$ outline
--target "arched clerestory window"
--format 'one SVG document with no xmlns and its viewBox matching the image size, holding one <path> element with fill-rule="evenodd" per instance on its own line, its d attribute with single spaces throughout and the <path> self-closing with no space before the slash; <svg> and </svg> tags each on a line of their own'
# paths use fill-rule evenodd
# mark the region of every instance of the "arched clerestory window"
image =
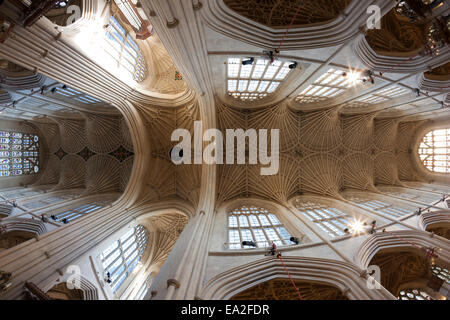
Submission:
<svg viewBox="0 0 450 320">
<path fill-rule="evenodd" d="M 7 131 L 0 131 L 0 177 L 16 176 L 34 174 L 38 172 L 40 168 L 39 159 L 39 137 L 33 134 Z"/>
<path fill-rule="evenodd" d="M 262 59 L 258 59 L 251 64 L 242 65 L 243 59 L 239 58 L 229 58 L 227 62 L 227 88 L 228 94 L 236 99 L 239 99 L 243 101 L 253 101 L 265 98 L 275 92 L 287 76 L 291 70 L 289 66 L 292 62 L 287 62 L 275 61 L 271 64 L 269 60 Z"/>
<path fill-rule="evenodd" d="M 243 206 L 230 211 L 228 212 L 228 245 L 229 249 L 240 249 L 249 247 L 242 244 L 243 241 L 252 241 L 260 248 L 268 247 L 273 242 L 278 246 L 293 244 L 290 240 L 291 236 L 275 214 L 267 209 L 253 206 Z"/>
<path fill-rule="evenodd" d="M 54 221 L 66 223 L 72 222 L 84 216 L 94 212 L 104 207 L 106 203 L 98 202 L 91 202 L 93 203 L 88 203 L 78 206 L 78 207 L 67 210 L 61 212 L 53 215 L 51 215 L 51 217 Z"/>
<path fill-rule="evenodd" d="M 418 150 L 419 156 L 424 166 L 429 170 L 433 172 L 442 173 L 450 173 L 450 128 L 448 129 L 442 129 L 434 130 L 426 134 L 423 138 Z"/>
<path fill-rule="evenodd" d="M 300 202 L 299 200 L 295 205 L 298 210 L 305 216 L 314 223 L 322 230 L 332 238 L 343 236 L 352 233 L 359 233 L 365 230 L 365 224 L 371 223 L 368 221 L 364 221 L 364 218 L 358 218 L 349 214 L 345 213 L 338 209 L 326 205 L 311 201 Z"/>
<path fill-rule="evenodd" d="M 111 16 L 109 24 L 106 30 L 106 41 L 104 41 L 103 49 L 107 53 L 105 57 L 110 65 L 117 66 L 121 73 L 126 77 L 137 82 L 141 82 L 146 78 L 147 70 L 143 54 L 138 45 L 131 35 L 119 22 L 114 16 Z"/>
<path fill-rule="evenodd" d="M 148 244 L 148 240 L 149 236 L 147 231 L 143 226 L 139 225 L 129 231 L 103 251 L 100 257 L 104 271 L 105 278 L 107 278 L 114 294 L 130 275 L 137 266 L 143 256 Z"/>
</svg>

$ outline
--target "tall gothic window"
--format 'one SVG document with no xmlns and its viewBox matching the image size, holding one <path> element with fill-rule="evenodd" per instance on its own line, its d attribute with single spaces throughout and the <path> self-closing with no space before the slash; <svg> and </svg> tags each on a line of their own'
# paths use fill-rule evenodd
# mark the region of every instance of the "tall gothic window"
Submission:
<svg viewBox="0 0 450 320">
<path fill-rule="evenodd" d="M 433 172 L 444 173 L 450 173 L 450 129 L 441 129 L 432 131 L 425 135 L 419 147 L 418 153 L 422 162 L 427 169 Z"/>
<path fill-rule="evenodd" d="M 309 103 L 321 101 L 325 100 L 329 98 L 335 97 L 340 95 L 353 86 L 355 86 L 361 75 L 355 72 L 349 72 L 348 76 L 343 76 L 344 72 L 340 70 L 338 70 L 331 68 L 312 84 L 302 91 L 296 99 L 296 101 L 303 103 Z"/>
<path fill-rule="evenodd" d="M 364 208 L 371 210 L 376 211 L 385 216 L 392 219 L 397 219 L 401 217 L 414 212 L 413 208 L 409 209 L 395 204 L 385 202 L 380 200 L 376 200 L 370 199 L 363 197 L 350 197 L 347 199 L 353 202 Z"/>
<path fill-rule="evenodd" d="M 237 99 L 244 101 L 253 101 L 264 98 L 276 91 L 279 86 L 289 73 L 291 69 L 289 69 L 290 62 L 274 61 L 271 65 L 269 60 L 261 59 L 255 59 L 254 64 L 242 65 L 242 58 L 229 58 L 227 65 L 227 90 L 229 95 Z"/>
<path fill-rule="evenodd" d="M 408 200 L 412 200 L 429 204 L 434 204 L 442 199 L 442 194 L 438 194 L 424 191 L 413 190 L 404 188 L 394 188 L 388 187 L 390 188 L 379 187 L 380 190 L 385 193 L 391 195 L 403 198 Z"/>
<path fill-rule="evenodd" d="M 143 226 L 139 225 L 134 228 L 121 237 L 120 239 L 116 241 L 105 250 L 103 252 L 100 256 L 105 275 L 109 273 L 110 279 L 110 285 L 114 293 L 117 291 L 124 282 L 132 273 L 141 259 L 147 246 L 148 238 L 148 232 Z"/>
<path fill-rule="evenodd" d="M 242 241 L 253 241 L 260 249 L 268 246 L 273 242 L 279 246 L 293 244 L 290 240 L 291 236 L 290 234 L 282 224 L 274 213 L 271 212 L 266 209 L 252 206 L 248 207 L 244 206 L 228 212 L 228 233 L 229 237 L 228 242 L 228 247 L 231 249 L 241 249 L 247 247 L 242 245 Z"/>
<path fill-rule="evenodd" d="M 306 216 L 310 220 L 315 223 L 315 224 L 332 238 L 346 235 L 345 229 L 347 229 L 349 233 L 355 233 L 363 231 L 364 221 L 359 221 L 337 209 L 313 202 L 301 202 L 296 204 L 296 208 Z"/>
<path fill-rule="evenodd" d="M 152 278 L 151 274 L 149 274 L 146 279 L 144 283 L 140 287 L 135 299 L 136 300 L 143 300 L 143 299 L 147 293 L 150 287 L 152 282 Z"/>
<path fill-rule="evenodd" d="M 123 74 L 130 79 L 141 83 L 146 77 L 147 71 L 143 55 L 139 47 L 129 32 L 127 32 L 123 26 L 119 23 L 117 19 L 111 16 L 109 25 L 106 30 L 106 40 L 104 43 L 104 49 L 107 54 L 106 57 L 112 65 L 116 65 Z"/>
<path fill-rule="evenodd" d="M 33 134 L 5 131 L 0 131 L 0 177 L 25 175 L 37 173 L 39 170 L 39 137 Z"/>
<path fill-rule="evenodd" d="M 57 214 L 56 215 L 52 215 L 52 219 L 56 221 L 61 221 L 67 223 L 71 222 L 82 217 L 83 216 L 91 213 L 103 207 L 103 205 L 98 203 L 87 203 L 89 204 L 84 204 L 76 208 L 71 209 Z"/>
</svg>

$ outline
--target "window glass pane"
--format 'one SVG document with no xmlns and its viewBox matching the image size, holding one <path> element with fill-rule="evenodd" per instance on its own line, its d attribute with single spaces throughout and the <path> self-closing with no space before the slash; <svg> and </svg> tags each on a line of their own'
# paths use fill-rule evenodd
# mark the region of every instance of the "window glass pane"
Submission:
<svg viewBox="0 0 450 320">
<path fill-rule="evenodd" d="M 426 134 L 419 146 L 418 153 L 420 155 L 425 155 L 420 157 L 424 166 L 429 170 L 433 172 L 446 173 L 450 173 L 450 129 L 445 129 L 435 130 Z"/>
<path fill-rule="evenodd" d="M 283 227 L 277 216 L 264 208 L 250 207 L 244 206 L 230 211 L 228 217 L 228 236 L 229 238 L 228 249 L 242 249 L 241 241 L 254 241 L 259 248 L 268 247 L 274 240 L 277 245 L 289 245 L 293 244 L 289 240 L 291 236 L 285 227 Z M 271 227 L 272 225 L 277 227 L 275 229 Z"/>
<path fill-rule="evenodd" d="M 137 266 L 147 246 L 148 233 L 144 227 L 139 225 L 129 231 L 121 237 L 119 241 L 115 241 L 112 245 L 102 252 L 100 256 L 104 270 L 105 277 L 109 273 L 112 287 L 114 293 L 118 290 L 122 284 Z"/>
<path fill-rule="evenodd" d="M 37 135 L 25 133 L 3 131 L 0 140 L 0 176 L 13 176 L 33 174 L 39 172 L 39 139 Z"/>
<path fill-rule="evenodd" d="M 257 59 L 251 64 L 247 64 L 243 65 L 242 62 L 248 59 L 234 58 L 228 58 L 227 63 L 227 89 L 230 96 L 245 101 L 253 101 L 262 99 L 275 92 L 292 69 L 289 69 L 289 62 L 284 63 L 277 61 L 270 65 L 268 60 L 262 59 Z M 261 81 L 261 79 L 265 79 L 267 81 Z M 273 79 L 277 81 L 270 81 Z"/>
<path fill-rule="evenodd" d="M 103 45 L 103 50 L 107 53 L 105 63 L 107 63 L 111 66 L 117 66 L 120 70 L 125 71 L 123 75 L 134 81 L 141 82 L 146 78 L 146 73 L 147 71 L 144 58 L 135 40 L 126 31 L 120 24 L 116 18 L 112 17 L 110 19 L 110 25 L 106 30 L 105 39 Z"/>
</svg>

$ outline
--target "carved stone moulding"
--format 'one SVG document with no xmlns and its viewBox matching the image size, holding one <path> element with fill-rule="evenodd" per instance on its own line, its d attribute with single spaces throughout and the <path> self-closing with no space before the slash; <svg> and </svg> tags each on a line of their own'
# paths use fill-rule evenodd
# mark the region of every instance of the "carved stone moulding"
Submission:
<svg viewBox="0 0 450 320">
<path fill-rule="evenodd" d="M 387 56 L 378 53 L 370 46 L 365 37 L 361 37 L 355 42 L 354 51 L 360 60 L 370 69 L 376 71 L 398 73 L 414 73 L 425 72 L 435 67 L 446 63 L 450 58 L 450 48 L 448 47 L 444 48 L 438 56 L 424 55 L 417 55 L 409 57 Z"/>
<path fill-rule="evenodd" d="M 315 24 L 320 24 L 329 22 L 337 18 L 342 11 L 350 4 L 352 0 L 339 0 L 335 1 L 321 0 L 308 0 L 300 2 L 293 0 L 282 1 L 274 0 L 224 0 L 224 3 L 231 9 L 237 13 L 245 17 L 262 24 L 274 28 L 287 28 L 290 24 L 298 9 L 298 13 L 292 25 L 297 27 Z"/>
<path fill-rule="evenodd" d="M 419 83 L 419 88 L 426 91 L 437 92 L 448 92 L 450 85 L 450 62 L 447 63 L 432 70 L 424 73 L 420 78 Z"/>
<path fill-rule="evenodd" d="M 413 23 L 402 20 L 394 10 L 392 10 L 384 16 L 381 21 L 381 29 L 372 29 L 367 31 L 366 38 L 367 42 L 374 51 L 381 55 L 399 57 L 414 57 L 421 51 L 422 51 L 425 44 L 427 23 Z"/>
<path fill-rule="evenodd" d="M 300 9 L 293 26 L 286 38 L 286 29 L 289 25 L 298 8 L 297 1 L 274 1 L 270 0 L 260 1 L 218 0 L 205 2 L 201 11 L 202 17 L 208 27 L 217 32 L 251 45 L 264 48 L 275 48 L 281 44 L 281 50 L 313 49 L 339 45 L 348 42 L 360 32 L 358 28 L 367 22 L 367 3 L 360 1 L 305 1 L 304 7 Z M 395 3 L 385 0 L 375 0 L 372 4 L 380 6 L 382 14 L 389 11 Z"/>
</svg>

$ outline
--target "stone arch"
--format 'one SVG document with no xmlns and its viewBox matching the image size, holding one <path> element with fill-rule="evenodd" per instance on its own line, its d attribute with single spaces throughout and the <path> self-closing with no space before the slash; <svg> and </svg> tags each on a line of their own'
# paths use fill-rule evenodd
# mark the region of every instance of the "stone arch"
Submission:
<svg viewBox="0 0 450 320">
<path fill-rule="evenodd" d="M 283 260 L 287 267 L 293 279 L 300 281 L 319 283 L 339 289 L 341 293 L 351 300 L 366 299 L 390 299 L 394 298 L 383 288 L 374 290 L 369 290 L 365 282 L 357 268 L 353 265 L 343 262 L 325 259 L 298 257 L 283 257 Z M 207 282 L 198 298 L 215 300 L 228 299 L 255 286 L 274 279 L 289 279 L 281 263 L 278 259 L 268 258 L 264 258 L 236 268 L 227 271 L 215 276 Z"/>
<path fill-rule="evenodd" d="M 20 218 L 15 218 L 8 220 L 0 225 L 0 250 L 5 249 L 11 248 L 45 233 L 47 231 L 45 225 L 42 221 L 30 219 Z"/>
<path fill-rule="evenodd" d="M 422 229 L 426 231 L 431 232 L 448 240 L 450 240 L 450 217 L 447 212 L 435 211 L 424 213 L 420 216 L 419 225 Z"/>
<path fill-rule="evenodd" d="M 70 289 L 67 282 L 70 279 L 66 276 L 60 282 L 56 284 L 49 290 L 46 293 L 49 297 L 55 300 L 98 300 L 98 292 L 97 287 L 90 282 L 84 277 L 80 276 L 79 281 L 79 288 L 74 288 Z"/>
<path fill-rule="evenodd" d="M 438 248 L 440 249 L 438 253 L 439 257 L 436 262 L 448 265 L 450 262 L 450 241 L 442 238 L 433 237 L 433 235 L 426 232 L 409 230 L 407 231 L 381 232 L 370 237 L 362 243 L 354 258 L 356 264 L 362 268 L 367 268 L 374 257 L 380 250 L 389 251 L 397 251 L 401 250 L 406 251 L 414 251 L 418 253 L 420 250 L 421 255 L 425 256 L 427 248 Z"/>
</svg>

